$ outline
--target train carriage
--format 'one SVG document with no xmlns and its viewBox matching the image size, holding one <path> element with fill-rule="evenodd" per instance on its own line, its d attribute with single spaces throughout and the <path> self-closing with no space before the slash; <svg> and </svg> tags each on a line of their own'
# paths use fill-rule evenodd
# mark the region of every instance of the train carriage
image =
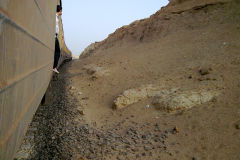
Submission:
<svg viewBox="0 0 240 160">
<path fill-rule="evenodd" d="M 29 124 L 42 99 L 50 81 L 52 76 L 52 69 L 54 58 L 55 39 L 56 5 L 60 3 L 58 0 L 0 0 L 0 160 L 12 159 L 18 148 Z M 60 40 L 61 56 L 59 62 L 62 63 L 63 61 L 72 57 L 71 53 L 66 46 L 64 40 L 62 25 L 61 22 L 59 38 Z"/>
</svg>

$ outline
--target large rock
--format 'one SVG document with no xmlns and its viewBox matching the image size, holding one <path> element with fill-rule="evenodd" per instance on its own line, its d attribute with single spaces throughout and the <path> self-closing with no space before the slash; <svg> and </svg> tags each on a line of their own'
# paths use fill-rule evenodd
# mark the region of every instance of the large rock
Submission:
<svg viewBox="0 0 240 160">
<path fill-rule="evenodd" d="M 160 95 L 155 97 L 152 103 L 158 109 L 162 110 L 171 111 L 183 109 L 189 109 L 193 107 L 210 101 L 214 99 L 214 97 L 218 96 L 219 95 L 219 91 L 209 90 L 203 90 L 195 91 L 189 90 L 191 91 L 179 91 L 175 93 L 172 93 L 168 95 Z"/>
<path fill-rule="evenodd" d="M 184 91 L 180 90 L 182 89 L 174 88 L 168 89 L 163 86 L 145 85 L 142 86 L 138 88 L 132 89 L 130 89 L 125 91 L 119 96 L 114 100 L 114 107 L 117 109 L 121 109 L 138 102 L 144 99 L 153 97 L 153 105 L 158 109 L 170 111 L 182 109 L 188 109 L 193 107 L 207 102 L 212 100 L 219 95 L 221 91 L 219 90 L 209 88 L 203 89 L 195 89 Z"/>
<path fill-rule="evenodd" d="M 169 92 L 172 92 L 177 89 L 166 90 L 159 86 L 155 86 L 151 84 L 148 85 L 144 85 L 138 88 L 132 89 L 130 89 L 125 91 L 119 96 L 114 100 L 114 107 L 117 109 L 121 109 L 125 107 L 138 102 L 146 98 L 153 97 L 162 94 L 169 94 Z"/>
</svg>

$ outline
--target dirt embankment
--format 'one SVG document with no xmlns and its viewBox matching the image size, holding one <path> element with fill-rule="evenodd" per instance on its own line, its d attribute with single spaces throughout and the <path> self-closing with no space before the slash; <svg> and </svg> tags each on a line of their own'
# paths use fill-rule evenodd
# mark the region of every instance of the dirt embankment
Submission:
<svg viewBox="0 0 240 160">
<path fill-rule="evenodd" d="M 176 126 L 181 131 L 175 136 L 170 136 L 165 143 L 172 156 L 166 158 L 163 153 L 153 151 L 154 158 L 161 157 L 168 159 L 191 159 L 191 156 L 200 159 L 239 159 L 238 147 L 240 143 L 235 140 L 240 136 L 239 130 L 235 127 L 239 121 L 239 107 L 235 104 L 239 102 L 240 90 L 239 80 L 240 74 L 239 67 L 240 63 L 239 46 L 240 28 L 240 8 L 239 1 L 224 1 L 220 0 L 206 1 L 171 1 L 169 5 L 165 7 L 147 19 L 136 21 L 127 26 L 123 26 L 110 35 L 104 41 L 93 44 L 91 49 L 80 56 L 80 60 L 73 65 L 69 72 L 76 73 L 82 73 L 82 75 L 73 79 L 74 84 L 89 100 L 83 103 L 85 107 L 86 118 L 89 123 L 96 122 L 101 127 L 110 126 L 125 118 L 126 122 L 121 129 L 131 125 L 131 121 L 137 122 L 136 126 L 149 123 L 150 128 L 142 127 L 142 131 L 150 131 L 155 129 L 151 125 L 156 123 L 167 130 Z M 107 71 L 107 75 L 95 76 L 100 71 L 89 72 L 89 65 L 97 67 Z"/>
<path fill-rule="evenodd" d="M 194 21 L 187 21 L 179 23 L 181 21 L 176 21 L 175 18 L 179 16 L 176 15 L 184 15 L 184 12 L 196 12 L 199 10 L 204 10 L 206 13 L 208 6 L 213 6 L 219 4 L 223 4 L 228 2 L 232 0 L 205 0 L 203 1 L 199 0 L 195 1 L 189 0 L 171 0 L 167 7 L 162 7 L 159 11 L 152 15 L 148 18 L 134 21 L 129 25 L 124 26 L 118 29 L 113 33 L 108 36 L 105 40 L 98 42 L 93 43 L 84 50 L 80 56 L 81 58 L 86 57 L 98 51 L 98 50 L 110 48 L 114 46 L 133 45 L 143 42 L 150 42 L 154 40 L 159 38 L 164 37 L 172 32 L 176 32 L 176 30 L 181 30 L 188 26 L 190 30 L 195 26 L 190 26 L 193 25 L 200 27 L 202 18 L 197 17 L 195 24 L 190 24 Z M 171 23 L 175 21 L 177 23 Z"/>
</svg>

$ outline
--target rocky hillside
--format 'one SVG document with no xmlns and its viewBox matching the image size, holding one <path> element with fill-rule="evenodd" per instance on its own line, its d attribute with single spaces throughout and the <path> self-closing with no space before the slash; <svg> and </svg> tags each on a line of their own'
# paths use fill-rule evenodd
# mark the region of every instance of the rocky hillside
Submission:
<svg viewBox="0 0 240 160">
<path fill-rule="evenodd" d="M 114 46 L 118 46 L 141 43 L 144 42 L 150 42 L 156 39 L 162 38 L 179 30 L 189 29 L 192 30 L 206 26 L 214 20 L 214 10 L 218 10 L 220 6 L 232 0 L 194 0 L 196 1 L 190 0 L 171 0 L 169 4 L 165 7 L 163 7 L 157 12 L 151 16 L 149 18 L 135 21 L 129 25 L 121 27 L 111 34 L 104 41 L 98 42 L 93 43 L 86 48 L 81 55 L 81 57 L 85 57 L 93 53 L 97 52 L 98 49 L 106 49 Z M 229 6 L 231 9 L 234 9 L 234 7 Z M 210 7 L 214 5 L 216 7 Z M 236 13 L 237 11 L 236 7 L 235 9 Z"/>
</svg>

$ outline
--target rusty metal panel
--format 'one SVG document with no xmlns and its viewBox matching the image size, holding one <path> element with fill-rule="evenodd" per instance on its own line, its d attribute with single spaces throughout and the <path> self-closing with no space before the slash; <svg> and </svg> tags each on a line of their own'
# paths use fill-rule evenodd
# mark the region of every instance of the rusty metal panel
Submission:
<svg viewBox="0 0 240 160">
<path fill-rule="evenodd" d="M 22 136 L 23 136 L 28 125 L 40 102 L 42 97 L 45 92 L 47 87 L 50 80 L 51 72 L 49 72 L 49 68 L 53 65 L 47 65 L 44 69 L 40 70 L 35 74 L 32 75 L 23 81 L 18 83 L 10 89 L 0 95 L 0 100 L 3 100 L 4 104 L 4 110 L 6 114 L 5 118 L 1 118 L 1 122 L 0 127 L 3 128 L 1 135 L 1 143 L 2 145 L 0 151 L 0 159 L 11 159 L 8 157 L 12 157 L 16 151 L 21 141 Z M 11 105 L 9 101 L 11 98 L 15 99 L 15 103 L 19 102 L 20 104 Z M 16 116 L 14 121 L 8 122 L 7 121 L 14 117 Z M 17 108 L 22 108 L 18 112 L 13 110 Z M 21 97 L 26 100 L 23 102 L 21 101 Z M 18 94 L 22 94 L 23 95 L 18 97 Z M 10 99 L 6 98 L 9 97 Z"/>
<path fill-rule="evenodd" d="M 54 44 L 55 24 L 56 0 L 46 1 L 48 0 L 20 0 L 1 0 L 0 3 L 0 160 L 12 159 L 21 141 L 26 129 L 44 94 L 51 79 L 54 54 Z"/>
<path fill-rule="evenodd" d="M 3 41 L 3 48 L 1 48 L 5 54 L 1 54 L 0 57 L 4 63 L 3 68 L 4 71 L 1 74 L 1 80 L 2 80 L 9 85 L 10 85 L 30 74 L 36 70 L 37 69 L 41 68 L 45 63 L 49 63 L 53 61 L 53 53 L 54 51 L 48 48 L 30 37 L 10 24 L 8 23 L 4 23 L 3 26 L 4 31 L 3 32 L 1 38 L 5 38 L 4 39 L 0 41 Z"/>
<path fill-rule="evenodd" d="M 16 0 L 8 0 L 8 2 L 6 2 L 5 6 L 7 6 L 6 9 L 1 8 L 1 11 L 7 16 L 15 23 L 23 29 L 28 33 L 34 37 L 35 37 L 50 48 L 54 44 L 51 39 L 48 38 L 50 33 L 53 38 L 55 27 L 46 25 L 45 19 L 42 15 L 39 9 L 39 8 L 34 0 L 20 0 L 22 1 Z M 53 9 L 54 8 L 49 16 L 51 16 L 55 15 L 56 9 L 55 11 L 56 6 L 55 6 L 51 8 Z M 51 29 L 49 32 L 49 28 Z M 52 1 L 55 2 L 56 4 L 56 1 Z"/>
<path fill-rule="evenodd" d="M 44 19 L 50 28 L 50 29 L 54 29 L 53 33 L 54 31 L 55 33 L 55 27 L 56 21 L 50 20 L 52 19 L 46 18 L 50 15 L 52 16 L 54 15 L 55 17 L 56 11 L 56 2 L 51 0 L 52 1 L 48 0 L 35 0 L 35 1 L 37 5 L 40 9 L 42 15 Z"/>
</svg>

